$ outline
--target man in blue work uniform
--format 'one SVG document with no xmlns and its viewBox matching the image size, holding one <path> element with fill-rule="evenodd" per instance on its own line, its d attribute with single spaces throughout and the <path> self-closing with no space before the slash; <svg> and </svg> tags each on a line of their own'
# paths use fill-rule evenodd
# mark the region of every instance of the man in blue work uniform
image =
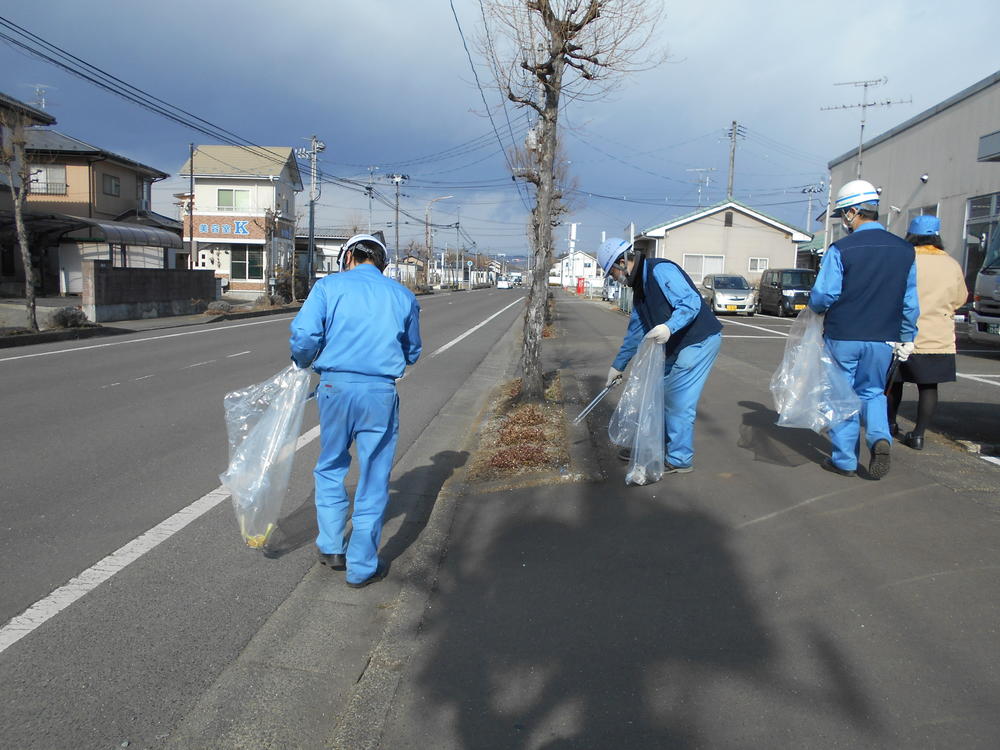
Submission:
<svg viewBox="0 0 1000 750">
<path fill-rule="evenodd" d="M 825 313 L 824 336 L 833 358 L 848 377 L 861 401 L 861 412 L 850 419 L 831 426 L 828 436 L 833 445 L 832 456 L 822 464 L 826 470 L 845 476 L 856 476 L 860 447 L 860 426 L 864 422 L 866 443 L 870 451 L 869 476 L 879 480 L 889 472 L 891 437 L 887 415 L 885 390 L 887 374 L 895 350 L 902 360 L 912 352 L 919 309 L 916 287 L 915 253 L 912 245 L 887 231 L 878 221 L 878 192 L 872 184 L 863 180 L 853 180 L 839 190 L 831 216 L 840 218 L 849 234 L 829 246 L 810 294 L 809 307 L 817 313 Z"/>
<path fill-rule="evenodd" d="M 633 308 L 624 340 L 608 374 L 607 384 L 610 385 L 620 378 L 644 337 L 665 345 L 664 404 L 665 438 L 666 442 L 664 474 L 692 472 L 694 423 L 698 401 L 720 347 L 722 326 L 703 300 L 690 278 L 677 264 L 665 259 L 648 259 L 632 253 L 632 244 L 620 238 L 612 238 L 601 244 L 598 253 L 598 260 L 604 271 L 620 283 L 633 288 Z"/>
<path fill-rule="evenodd" d="M 383 579 L 388 567 L 377 556 L 398 434 L 398 400 L 395 381 L 404 375 L 405 366 L 415 364 L 420 354 L 419 305 L 409 289 L 382 275 L 386 264 L 386 247 L 372 235 L 355 235 L 344 244 L 338 260 L 341 271 L 317 281 L 291 325 L 291 357 L 299 367 L 311 366 L 320 376 L 317 397 L 320 418 L 321 448 L 315 471 L 315 499 L 319 532 L 316 542 L 321 562 L 337 570 L 346 570 L 346 585 L 358 588 Z M 349 449 L 355 442 L 360 471 L 353 505 L 351 541 L 344 545 L 349 501 L 343 484 L 351 462 Z"/>
</svg>

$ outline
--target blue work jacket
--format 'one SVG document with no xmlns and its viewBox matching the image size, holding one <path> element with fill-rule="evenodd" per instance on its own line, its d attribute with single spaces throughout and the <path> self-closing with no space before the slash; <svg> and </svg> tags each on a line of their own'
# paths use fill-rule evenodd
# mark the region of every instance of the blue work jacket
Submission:
<svg viewBox="0 0 1000 750">
<path fill-rule="evenodd" d="M 406 366 L 414 364 L 420 355 L 422 346 L 419 328 L 419 305 L 413 293 L 397 282 L 384 276 L 375 265 L 364 263 L 350 270 L 327 276 L 317 281 L 291 325 L 290 347 L 292 359 L 301 367 L 311 366 L 321 375 L 326 372 L 349 373 L 389 378 L 401 377 Z"/>
</svg>

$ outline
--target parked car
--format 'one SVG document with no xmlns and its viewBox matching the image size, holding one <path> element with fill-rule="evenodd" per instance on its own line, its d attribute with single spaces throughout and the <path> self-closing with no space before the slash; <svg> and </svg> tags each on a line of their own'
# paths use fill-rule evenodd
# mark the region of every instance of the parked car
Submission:
<svg viewBox="0 0 1000 750">
<path fill-rule="evenodd" d="M 793 315 L 806 307 L 810 290 L 815 282 L 816 272 L 811 269 L 767 269 L 762 274 L 757 296 L 757 313 L 770 313 L 781 317 Z"/>
<path fill-rule="evenodd" d="M 497 289 L 509 289 L 514 288 L 509 280 L 505 278 L 502 278 L 497 281 L 496 286 Z"/>
<path fill-rule="evenodd" d="M 714 313 L 731 313 L 752 316 L 755 310 L 755 294 L 749 283 L 743 276 L 735 274 L 709 274 L 704 277 L 699 291 Z"/>
</svg>

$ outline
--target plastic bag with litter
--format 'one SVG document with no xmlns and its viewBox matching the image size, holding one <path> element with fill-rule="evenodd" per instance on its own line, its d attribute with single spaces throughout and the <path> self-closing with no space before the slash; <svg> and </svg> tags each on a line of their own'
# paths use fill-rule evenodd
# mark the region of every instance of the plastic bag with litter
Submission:
<svg viewBox="0 0 1000 750">
<path fill-rule="evenodd" d="M 276 525 L 288 486 L 310 381 L 310 371 L 293 365 L 279 372 L 269 380 L 226 394 L 224 404 L 230 456 L 228 469 L 219 476 L 224 488 L 230 492 L 241 533 L 247 545 L 253 548 L 263 548 Z"/>
<path fill-rule="evenodd" d="M 623 392 L 609 423 L 609 436 L 612 442 L 620 446 L 631 448 L 630 462 L 626 476 L 626 485 L 642 485 L 654 483 L 662 478 L 664 461 L 664 431 L 663 384 L 665 360 L 664 346 L 649 339 L 644 339 L 631 365 Z"/>
<path fill-rule="evenodd" d="M 807 428 L 821 434 L 833 424 L 849 419 L 860 411 L 861 402 L 847 376 L 834 360 L 827 347 L 823 335 L 823 317 L 807 307 L 797 317 L 791 326 L 781 364 L 771 379 L 770 388 L 779 417 L 777 424 L 786 427 Z"/>
</svg>

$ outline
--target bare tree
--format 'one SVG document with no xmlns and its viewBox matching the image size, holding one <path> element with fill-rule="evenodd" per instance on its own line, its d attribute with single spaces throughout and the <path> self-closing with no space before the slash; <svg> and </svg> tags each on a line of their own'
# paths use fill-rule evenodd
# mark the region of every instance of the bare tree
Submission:
<svg viewBox="0 0 1000 750">
<path fill-rule="evenodd" d="M 23 214 L 23 208 L 26 196 L 30 189 L 31 169 L 26 157 L 26 129 L 33 121 L 22 113 L 0 107 L 0 161 L 3 165 L 11 188 L 17 239 L 20 249 L 25 278 L 26 322 L 28 329 L 38 331 L 35 294 L 34 271 Z M 10 137 L 4 138 L 5 132 Z"/>
<path fill-rule="evenodd" d="M 523 374 L 522 401 L 542 400 L 541 344 L 547 298 L 547 278 L 552 259 L 552 229 L 564 208 L 559 181 L 558 117 L 565 100 L 594 100 L 607 94 L 629 72 L 652 67 L 666 58 L 663 53 L 649 46 L 663 11 L 659 0 L 482 0 L 483 26 L 478 48 L 489 63 L 497 86 L 508 101 L 535 111 L 537 118 L 523 150 L 514 154 L 515 174 L 534 186 L 535 203 L 530 216 L 529 238 L 533 254 L 533 268 L 525 316 L 521 363 Z"/>
</svg>

